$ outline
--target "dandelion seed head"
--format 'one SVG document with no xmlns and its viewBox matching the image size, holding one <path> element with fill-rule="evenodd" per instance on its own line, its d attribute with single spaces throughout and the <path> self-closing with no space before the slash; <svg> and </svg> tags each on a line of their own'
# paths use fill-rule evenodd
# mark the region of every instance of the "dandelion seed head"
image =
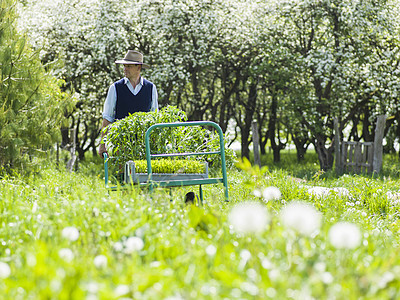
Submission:
<svg viewBox="0 0 400 300">
<path fill-rule="evenodd" d="M 267 201 L 278 200 L 282 197 L 281 192 L 277 187 L 271 186 L 266 188 L 265 188 L 263 192 L 263 197 L 264 201 L 269 202 Z"/>
<path fill-rule="evenodd" d="M 332 188 L 332 191 L 338 195 L 336 196 L 343 197 L 349 197 L 350 195 L 350 194 L 349 190 L 343 187 L 334 187 L 336 188 Z"/>
<path fill-rule="evenodd" d="M 321 275 L 321 281 L 325 284 L 330 284 L 332 283 L 334 279 L 331 273 L 329 272 L 323 272 Z"/>
<path fill-rule="evenodd" d="M 108 260 L 106 256 L 104 255 L 99 255 L 95 257 L 93 262 L 94 262 L 95 267 L 100 269 L 101 268 L 105 268 L 107 266 Z"/>
<path fill-rule="evenodd" d="M 114 293 L 116 297 L 120 297 L 125 295 L 129 293 L 130 291 L 129 286 L 127 285 L 122 284 L 120 285 L 119 285 L 115 288 Z"/>
<path fill-rule="evenodd" d="M 0 279 L 4 279 L 9 277 L 11 274 L 11 269 L 8 264 L 4 262 L 0 262 Z"/>
<path fill-rule="evenodd" d="M 125 248 L 124 252 L 129 254 L 134 252 L 142 250 L 144 246 L 144 244 L 143 240 L 139 237 L 133 236 L 135 237 L 129 237 L 125 242 Z"/>
<path fill-rule="evenodd" d="M 92 281 L 88 283 L 87 284 L 85 287 L 88 292 L 92 294 L 94 294 L 98 293 L 99 290 L 99 286 L 97 282 Z"/>
<path fill-rule="evenodd" d="M 295 201 L 290 203 L 282 209 L 281 214 L 281 219 L 284 226 L 301 234 L 306 236 L 310 236 L 316 232 L 320 228 L 321 222 L 321 214 L 311 205 L 303 202 Z"/>
<path fill-rule="evenodd" d="M 335 248 L 340 249 L 353 249 L 359 246 L 361 242 L 361 233 L 357 225 L 351 223 L 345 222 L 338 222 L 330 228 L 328 235 L 331 243 Z"/>
<path fill-rule="evenodd" d="M 68 226 L 70 227 L 65 227 L 62 231 L 62 237 L 71 241 L 76 241 L 79 237 L 79 233 L 78 229 L 72 226 Z"/>
<path fill-rule="evenodd" d="M 261 262 L 263 268 L 266 269 L 271 269 L 273 267 L 272 263 L 269 259 L 265 258 L 263 258 Z"/>
<path fill-rule="evenodd" d="M 207 246 L 205 251 L 207 255 L 212 256 L 214 256 L 216 254 L 217 250 L 217 249 L 214 245 L 211 245 Z"/>
<path fill-rule="evenodd" d="M 242 259 L 246 261 L 247 261 L 251 258 L 251 254 L 250 251 L 246 250 L 248 249 L 243 249 L 240 253 L 241 260 Z"/>
<path fill-rule="evenodd" d="M 74 255 L 71 249 L 67 248 L 63 248 L 58 251 L 58 256 L 62 259 L 67 262 L 71 262 L 74 258 Z"/>
<path fill-rule="evenodd" d="M 253 195 L 258 198 L 260 198 L 262 195 L 260 190 L 259 189 L 255 189 L 254 191 L 253 189 Z"/>
<path fill-rule="evenodd" d="M 259 233 L 265 230 L 267 225 L 270 221 L 270 217 L 267 210 L 265 206 L 259 203 L 253 202 L 248 202 L 246 203 L 242 203 L 233 207 L 229 213 L 228 218 L 229 223 L 236 232 L 241 233 Z"/>
<path fill-rule="evenodd" d="M 113 244 L 113 249 L 117 252 L 121 252 L 123 249 L 123 244 L 121 242 L 117 242 Z"/>
<path fill-rule="evenodd" d="M 329 195 L 330 189 L 325 187 L 316 186 L 308 189 L 308 193 L 317 197 L 325 197 Z"/>
<path fill-rule="evenodd" d="M 377 285 L 382 289 L 383 289 L 391 282 L 396 278 L 392 272 L 385 272 L 380 279 Z"/>
</svg>

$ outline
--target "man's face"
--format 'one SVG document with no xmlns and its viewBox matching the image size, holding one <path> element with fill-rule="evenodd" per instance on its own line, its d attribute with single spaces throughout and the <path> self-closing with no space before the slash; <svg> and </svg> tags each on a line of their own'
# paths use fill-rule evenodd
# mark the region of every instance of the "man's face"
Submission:
<svg viewBox="0 0 400 300">
<path fill-rule="evenodd" d="M 141 65 L 131 64 L 124 64 L 124 73 L 127 78 L 137 77 L 140 73 L 141 69 Z"/>
</svg>

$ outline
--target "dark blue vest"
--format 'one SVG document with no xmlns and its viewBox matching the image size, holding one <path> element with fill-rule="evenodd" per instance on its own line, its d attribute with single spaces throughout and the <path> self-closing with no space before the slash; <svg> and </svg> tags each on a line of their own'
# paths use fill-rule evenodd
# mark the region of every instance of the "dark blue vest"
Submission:
<svg viewBox="0 0 400 300">
<path fill-rule="evenodd" d="M 141 89 L 137 95 L 133 95 L 132 93 L 124 82 L 124 79 L 115 82 L 116 94 L 117 92 L 116 110 L 115 119 L 118 120 L 126 117 L 130 114 L 137 112 L 149 112 L 151 109 L 153 84 L 149 81 L 143 78 L 143 85 Z"/>
</svg>

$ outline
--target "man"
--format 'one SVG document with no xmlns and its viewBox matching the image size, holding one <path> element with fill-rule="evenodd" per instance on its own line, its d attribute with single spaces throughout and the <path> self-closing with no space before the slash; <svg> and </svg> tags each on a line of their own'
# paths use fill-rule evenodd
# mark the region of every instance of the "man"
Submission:
<svg viewBox="0 0 400 300">
<path fill-rule="evenodd" d="M 158 110 L 158 96 L 156 86 L 151 82 L 141 77 L 141 70 L 144 69 L 149 68 L 149 65 L 143 63 L 143 54 L 138 51 L 133 50 L 129 50 L 125 56 L 124 59 L 115 61 L 116 64 L 123 64 L 125 77 L 113 83 L 109 88 L 106 100 L 104 104 L 103 115 L 102 130 L 115 121 L 126 117 L 130 114 L 137 112 L 146 112 Z M 98 153 L 102 158 L 107 151 L 105 144 L 101 141 Z M 101 136 L 103 140 L 105 132 L 103 130 Z"/>
</svg>

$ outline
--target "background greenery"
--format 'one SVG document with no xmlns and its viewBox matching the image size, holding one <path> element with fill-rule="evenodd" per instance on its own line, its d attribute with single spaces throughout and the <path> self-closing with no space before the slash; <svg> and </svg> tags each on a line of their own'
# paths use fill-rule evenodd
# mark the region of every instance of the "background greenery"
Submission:
<svg viewBox="0 0 400 300">
<path fill-rule="evenodd" d="M 189 120 L 211 120 L 217 122 L 224 131 L 229 127 L 241 143 L 241 156 L 249 157 L 249 145 L 252 139 L 251 122 L 257 120 L 262 152 L 272 149 L 275 163 L 280 161 L 280 152 L 290 143 L 295 144 L 299 159 L 303 158 L 310 144 L 317 150 L 321 169 L 329 170 L 333 163 L 333 118 L 338 117 L 343 140 L 373 141 L 376 117 L 382 113 L 388 116 L 385 133 L 386 142 L 385 151 L 398 153 L 399 119 L 399 2 L 395 0 L 376 1 L 308 0 L 303 1 L 249 0 L 244 1 L 230 0 L 206 1 L 182 0 L 142 0 L 134 2 L 123 0 L 73 0 L 41 1 L 28 0 L 18 2 L 18 28 L 26 31 L 33 48 L 40 50 L 40 59 L 45 64 L 57 62 L 53 75 L 64 80 L 63 91 L 70 91 L 77 99 L 73 113 L 65 113 L 69 121 L 68 127 L 76 129 L 79 158 L 83 159 L 87 151 L 96 152 L 102 108 L 108 86 L 122 76 L 122 70 L 113 62 L 125 54 L 127 49 L 140 49 L 151 68 L 143 75 L 157 84 L 160 106 L 174 105 L 187 113 Z M 68 143 L 68 131 L 63 131 L 63 144 Z"/>
</svg>

